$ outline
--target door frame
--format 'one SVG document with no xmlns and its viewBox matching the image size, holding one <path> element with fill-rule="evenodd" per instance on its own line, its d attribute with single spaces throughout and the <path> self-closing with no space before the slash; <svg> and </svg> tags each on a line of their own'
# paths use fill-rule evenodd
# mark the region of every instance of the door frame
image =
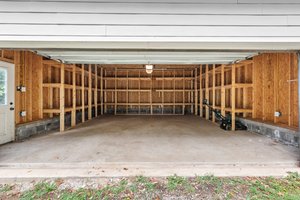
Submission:
<svg viewBox="0 0 300 200">
<path fill-rule="evenodd" d="M 6 62 L 0 60 L 0 66 L 8 69 L 8 78 L 7 76 L 8 81 L 8 85 L 7 90 L 10 91 L 8 90 L 12 91 L 10 95 L 12 100 L 10 101 L 8 98 L 8 107 L 13 107 L 14 109 L 14 111 L 8 111 L 11 112 L 13 120 L 12 119 L 13 123 L 9 123 L 9 125 L 8 125 L 10 130 L 13 131 L 12 138 L 11 136 L 11 141 L 15 141 L 15 106 L 16 108 L 15 101 L 15 64 L 10 63 Z M 9 105 L 9 102 L 13 102 L 13 105 Z"/>
</svg>

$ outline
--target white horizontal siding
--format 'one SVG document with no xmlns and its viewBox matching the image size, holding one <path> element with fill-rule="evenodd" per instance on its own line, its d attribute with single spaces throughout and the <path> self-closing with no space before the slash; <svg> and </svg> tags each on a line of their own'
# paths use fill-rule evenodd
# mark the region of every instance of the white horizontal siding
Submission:
<svg viewBox="0 0 300 200">
<path fill-rule="evenodd" d="M 87 14 L 92 13 L 113 13 L 117 14 L 126 13 L 144 14 L 148 13 L 155 14 L 196 14 L 194 15 L 204 14 L 246 15 L 300 15 L 300 4 L 222 4 L 181 4 L 159 3 L 93 3 L 71 2 L 20 2 L 0 1 L 0 12 L 12 12 L 16 13 L 21 12 L 35 12 L 39 13 L 44 12 L 51 13 L 83 13 Z"/>
<path fill-rule="evenodd" d="M 69 0 L 59 1 L 0 1 L 0 41 L 8 40 L 13 41 L 76 41 L 80 42 L 89 41 L 124 42 L 128 41 L 135 42 L 190 42 L 197 41 L 220 42 L 221 37 L 222 41 L 231 42 L 237 41 L 244 42 L 278 41 L 299 42 L 300 38 L 300 0 L 288 0 L 284 1 L 274 0 L 189 0 L 140 0 L 101 0 L 73 1 Z"/>
<path fill-rule="evenodd" d="M 56 25 L 54 24 L 68 25 L 66 24 L 75 25 L 163 25 L 167 26 L 171 25 L 194 26 L 234 26 L 284 26 L 288 25 L 293 26 L 300 26 L 300 16 L 243 16 L 235 17 L 228 15 L 215 15 L 211 16 L 205 15 L 152 15 L 142 14 L 138 15 L 134 14 L 87 14 L 89 15 L 81 14 L 70 14 L 38 13 L 40 14 L 32 13 L 0 13 L 0 24 L 49 24 Z"/>
<path fill-rule="evenodd" d="M 200 26 L 202 27 L 194 26 L 90 26 L 68 25 L 69 26 L 60 25 L 1 25 L 0 31 L 0 35 L 27 36 L 66 36 L 64 37 L 73 36 L 79 36 L 86 37 L 90 36 L 109 37 L 300 37 L 300 27 L 233 27 L 235 26 L 228 27 Z"/>
</svg>

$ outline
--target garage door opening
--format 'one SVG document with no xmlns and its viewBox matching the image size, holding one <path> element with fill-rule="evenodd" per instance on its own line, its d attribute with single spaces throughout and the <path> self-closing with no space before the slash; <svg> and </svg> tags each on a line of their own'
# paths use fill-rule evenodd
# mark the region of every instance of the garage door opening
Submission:
<svg viewBox="0 0 300 200">
<path fill-rule="evenodd" d="M 41 133 L 56 132 L 31 138 L 22 143 L 14 143 L 1 146 L 1 154 L 0 163 L 10 165 L 21 169 L 25 164 L 29 168 L 40 166 L 42 162 L 50 168 L 54 163 L 66 167 L 71 163 L 77 166 L 104 166 L 108 167 L 129 165 L 134 168 L 146 169 L 141 163 L 152 163 L 165 169 L 169 166 L 180 166 L 178 170 L 193 166 L 192 173 L 203 173 L 201 166 L 210 165 L 227 167 L 240 166 L 272 166 L 279 170 L 294 169 L 299 164 L 298 133 L 298 59 L 297 54 L 288 52 L 252 53 L 219 53 L 222 58 L 216 59 L 216 52 L 202 52 L 200 60 L 195 60 L 195 52 L 183 53 L 181 58 L 178 52 L 167 55 L 162 51 L 165 64 L 160 64 L 157 51 L 150 63 L 143 60 L 133 60 L 132 56 L 139 57 L 138 52 L 131 52 L 125 55 L 124 64 L 118 63 L 124 52 L 112 53 L 109 62 L 101 59 L 101 55 L 93 55 L 92 50 L 89 54 L 81 52 L 84 56 L 79 58 L 76 51 L 70 52 L 40 51 L 36 52 L 3 50 L 1 60 L 15 64 L 16 71 L 16 97 L 15 102 L 16 140 L 20 141 Z M 220 122 L 215 113 L 204 103 L 204 99 L 214 109 L 224 116 L 232 116 L 227 132 L 219 127 Z M 247 127 L 248 131 L 236 131 L 236 119 Z"/>
</svg>

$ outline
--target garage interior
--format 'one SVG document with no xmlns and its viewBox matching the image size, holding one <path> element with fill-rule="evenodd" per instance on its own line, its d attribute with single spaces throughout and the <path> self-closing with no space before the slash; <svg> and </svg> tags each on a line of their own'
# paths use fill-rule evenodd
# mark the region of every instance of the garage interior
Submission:
<svg viewBox="0 0 300 200">
<path fill-rule="evenodd" d="M 217 163 L 253 163 L 268 164 L 272 163 L 296 166 L 299 158 L 298 139 L 298 85 L 297 81 L 298 71 L 298 55 L 292 52 L 250 53 L 223 53 L 223 58 L 216 64 L 153 64 L 153 69 L 146 70 L 146 64 L 71 64 L 59 62 L 63 59 L 71 59 L 79 53 L 67 51 L 64 58 L 62 52 L 45 57 L 46 51 L 40 51 L 1 50 L 1 60 L 15 64 L 16 86 L 26 87 L 26 92 L 15 90 L 16 141 L 21 141 L 33 135 L 49 132 L 53 133 L 31 138 L 21 143 L 6 144 L 1 147 L 1 163 L 31 163 L 130 162 Z M 218 121 L 213 111 L 203 104 L 204 99 L 208 100 L 209 104 L 223 115 L 231 114 L 232 118 L 231 132 L 220 129 Z M 235 131 L 235 119 L 239 120 L 248 127 L 248 131 Z M 196 52 L 189 52 L 181 58 L 176 53 L 172 56 L 177 57 L 176 62 L 181 62 Z M 203 52 L 199 55 L 209 57 L 204 59 L 215 59 L 217 53 Z M 110 62 L 115 62 L 114 55 L 118 60 L 121 53 L 109 52 L 111 57 Z M 232 61 L 228 59 L 237 59 L 235 63 L 220 64 Z M 96 55 L 108 53 L 97 51 Z M 268 138 L 259 135 L 264 135 L 275 139 L 275 141 Z M 26 116 L 21 116 L 22 111 L 26 111 Z M 280 116 L 274 116 L 274 112 L 279 112 Z M 168 58 L 163 52 L 157 52 Z"/>
<path fill-rule="evenodd" d="M 230 64 L 153 64 L 149 73 L 143 64 L 65 64 L 57 61 L 63 58 L 68 62 L 68 54 L 75 54 L 69 51 L 64 57 L 52 57 L 56 60 L 41 56 L 44 52 L 36 53 L 24 51 L 1 50 L 1 60 L 15 64 L 16 78 L 15 83 L 16 87 L 26 86 L 26 92 L 15 90 L 15 119 L 17 125 L 39 120 L 60 116 L 60 130 L 64 131 L 67 127 L 73 127 L 80 122 L 84 122 L 100 115 L 112 114 L 117 115 L 179 115 L 192 114 L 216 122 L 215 114 L 203 104 L 204 98 L 208 100 L 209 105 L 218 110 L 224 115 L 230 113 L 233 118 L 243 118 L 297 131 L 298 123 L 298 94 L 297 90 L 298 58 L 296 53 L 264 53 L 257 55 L 257 53 L 224 53 L 222 58 L 215 58 L 216 54 L 222 53 L 202 53 L 202 56 L 210 57 L 212 61 L 216 59 L 220 62 L 234 62 Z M 177 59 L 172 62 L 187 62 L 188 54 L 183 58 L 178 58 L 179 54 L 173 54 Z M 70 123 L 65 127 L 67 114 L 71 116 Z M 114 52 L 108 52 L 112 54 L 110 62 L 116 62 L 113 57 Z M 234 121 L 232 120 L 232 130 L 236 129 Z M 26 110 L 26 115 L 22 117 L 21 112 Z M 275 117 L 275 111 L 281 114 Z M 204 58 L 200 57 L 200 61 L 205 62 Z M 117 52 L 114 57 L 120 57 Z M 199 56 L 192 52 L 192 56 Z"/>
</svg>

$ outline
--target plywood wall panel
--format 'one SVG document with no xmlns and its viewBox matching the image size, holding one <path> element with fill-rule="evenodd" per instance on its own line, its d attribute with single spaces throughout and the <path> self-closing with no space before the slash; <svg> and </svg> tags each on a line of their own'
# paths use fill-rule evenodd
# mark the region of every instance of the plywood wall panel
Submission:
<svg viewBox="0 0 300 200">
<path fill-rule="evenodd" d="M 295 53 L 269 53 L 267 54 L 262 54 L 254 57 L 253 60 L 254 64 L 253 69 L 253 118 L 259 119 L 278 124 L 284 124 L 285 126 L 298 127 L 298 89 L 297 71 L 298 73 L 297 56 Z M 274 115 L 276 111 L 281 113 L 281 117 L 275 117 Z"/>
<path fill-rule="evenodd" d="M 297 127 L 298 125 L 298 120 L 299 116 L 298 109 L 298 76 L 298 61 L 297 54 L 293 53 L 290 57 L 290 83 L 289 81 L 291 93 L 290 113 L 290 126 Z"/>
<path fill-rule="evenodd" d="M 41 86 L 42 80 L 42 72 L 43 68 L 42 63 L 43 58 L 42 57 L 32 53 L 32 79 L 34 79 L 34 81 L 32 81 L 32 101 L 32 120 L 38 120 L 42 118 L 42 116 L 41 105 L 44 99 L 40 91 L 42 90 L 42 84 Z"/>
<path fill-rule="evenodd" d="M 263 63 L 263 67 L 262 71 L 263 75 L 262 77 L 263 81 L 262 83 L 263 91 L 263 98 L 262 96 L 263 104 L 265 106 L 262 107 L 263 113 L 263 120 L 269 121 L 273 121 L 274 117 L 274 69 L 277 65 L 277 55 L 269 54 L 264 54 L 263 57 L 264 58 Z"/>
<path fill-rule="evenodd" d="M 277 88 L 274 93 L 274 96 L 278 96 L 277 97 L 276 107 L 275 105 L 276 110 L 274 111 L 279 111 L 282 115 L 275 120 L 279 123 L 287 124 L 288 125 L 289 120 L 289 116 L 290 96 L 290 92 L 291 92 L 289 88 L 290 86 L 290 81 L 289 83 L 290 77 L 290 54 L 288 53 L 281 53 L 279 54 L 278 55 L 278 64 L 277 73 L 278 80 L 276 81 L 277 80 L 274 81 Z M 273 72 L 276 73 L 276 71 Z"/>
<path fill-rule="evenodd" d="M 255 56 L 253 59 L 254 64 L 253 83 L 253 94 L 254 98 L 253 111 L 253 117 L 255 118 L 262 119 L 263 115 L 263 86 L 262 88 L 263 82 L 263 60 L 263 56 L 261 55 L 259 56 Z"/>
</svg>

